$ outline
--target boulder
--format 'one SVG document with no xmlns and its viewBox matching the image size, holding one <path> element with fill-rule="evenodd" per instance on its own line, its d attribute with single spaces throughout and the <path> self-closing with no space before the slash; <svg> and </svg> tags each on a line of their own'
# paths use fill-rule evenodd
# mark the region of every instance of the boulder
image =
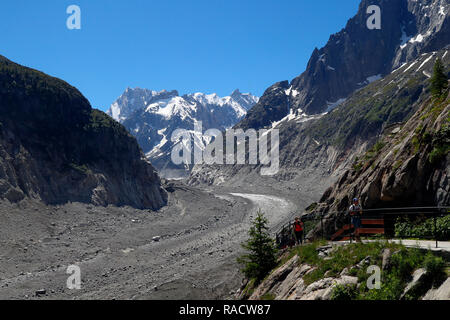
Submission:
<svg viewBox="0 0 450 320">
<path fill-rule="evenodd" d="M 348 275 L 349 274 L 349 270 L 346 266 L 346 268 L 344 268 L 340 274 L 340 276 Z"/>
<path fill-rule="evenodd" d="M 365 258 L 356 265 L 356 267 L 360 269 L 364 267 L 366 265 L 370 264 L 371 259 L 370 256 L 368 256 Z"/>
<path fill-rule="evenodd" d="M 274 286 L 285 280 L 292 271 L 297 264 L 299 258 L 296 254 L 296 256 L 292 257 L 289 261 L 279 268 L 273 271 L 256 289 L 249 299 L 250 300 L 259 300 L 263 296 L 269 292 Z"/>
<path fill-rule="evenodd" d="M 305 264 L 294 268 L 293 270 L 280 285 L 276 289 L 275 286 L 272 292 L 276 295 L 276 300 L 283 300 L 296 299 L 290 297 L 295 297 L 296 296 L 303 291 L 305 287 L 303 277 L 314 269 L 310 266 Z"/>
<path fill-rule="evenodd" d="M 412 292 L 421 285 L 424 280 L 426 273 L 426 269 L 422 268 L 418 269 L 413 273 L 413 278 L 407 286 L 401 296 L 401 299 L 405 298 L 405 297 L 407 294 Z"/>
<path fill-rule="evenodd" d="M 382 254 L 382 270 L 387 270 L 390 268 L 391 264 L 391 260 L 392 254 L 391 250 L 386 248 L 387 249 L 383 249 Z"/>
<path fill-rule="evenodd" d="M 315 282 L 309 285 L 304 291 L 303 295 L 298 299 L 303 300 L 330 300 L 334 287 L 338 285 L 356 285 L 358 281 L 358 277 L 343 276 L 337 279 L 333 278 L 325 278 Z"/>
<path fill-rule="evenodd" d="M 425 296 L 424 295 L 423 300 L 450 300 L 450 277 L 437 289 L 433 289 L 429 290 Z"/>
</svg>

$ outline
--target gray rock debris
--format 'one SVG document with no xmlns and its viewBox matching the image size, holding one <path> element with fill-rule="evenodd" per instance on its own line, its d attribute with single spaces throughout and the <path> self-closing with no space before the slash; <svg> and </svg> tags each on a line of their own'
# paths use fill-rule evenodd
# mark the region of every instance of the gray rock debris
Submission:
<svg viewBox="0 0 450 320">
<path fill-rule="evenodd" d="M 450 278 L 449 278 L 437 289 L 433 289 L 429 290 L 425 296 L 424 295 L 423 300 L 450 300 Z"/>
<path fill-rule="evenodd" d="M 408 293 L 413 291 L 416 287 L 420 285 L 424 278 L 426 274 L 426 270 L 423 268 L 419 268 L 421 269 L 417 269 L 413 274 L 413 278 L 409 284 L 407 286 L 401 296 L 401 299 L 403 299 Z"/>
</svg>

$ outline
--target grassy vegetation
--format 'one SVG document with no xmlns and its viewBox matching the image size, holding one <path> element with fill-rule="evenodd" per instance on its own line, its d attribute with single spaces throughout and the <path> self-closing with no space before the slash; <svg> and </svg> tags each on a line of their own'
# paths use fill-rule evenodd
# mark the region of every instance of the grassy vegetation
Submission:
<svg viewBox="0 0 450 320">
<path fill-rule="evenodd" d="M 403 162 L 402 160 L 398 160 L 398 162 L 397 160 L 393 166 L 393 169 L 394 171 L 401 167 L 403 163 Z"/>
<path fill-rule="evenodd" d="M 129 135 L 124 126 L 119 123 L 110 117 L 105 113 L 101 111 L 96 109 L 92 109 L 89 124 L 84 129 L 94 132 L 99 132 L 103 130 L 111 130 L 116 135 Z"/>
<path fill-rule="evenodd" d="M 306 220 L 308 221 L 304 221 L 304 226 L 305 234 L 306 234 L 315 228 L 318 223 L 317 221 L 313 220 Z"/>
<path fill-rule="evenodd" d="M 389 78 L 382 83 L 377 83 L 366 87 L 358 92 L 350 99 L 340 107 L 313 124 L 310 131 L 314 136 L 314 138 L 320 141 L 326 140 L 339 147 L 344 147 L 351 144 L 356 136 L 366 139 L 378 135 L 383 126 L 407 120 L 417 109 L 420 104 L 426 97 L 425 93 L 426 81 L 425 77 L 416 77 L 405 83 L 400 87 L 394 83 L 389 84 Z M 376 149 L 378 149 L 382 145 L 378 145 Z"/>
<path fill-rule="evenodd" d="M 267 301 L 274 300 L 276 296 L 275 295 L 270 293 L 267 293 L 261 297 L 261 300 Z"/>
<path fill-rule="evenodd" d="M 381 251 L 385 248 L 390 248 L 394 250 L 399 249 L 399 245 L 380 242 L 373 242 L 375 243 L 361 244 L 353 244 L 346 246 L 338 247 L 333 253 L 331 259 L 327 260 L 321 259 L 317 256 L 317 260 L 313 264 L 317 266 L 317 269 L 305 276 L 305 283 L 310 284 L 324 277 L 326 272 L 331 277 L 337 277 L 345 268 L 349 269 L 350 274 L 357 276 L 357 270 L 352 267 L 369 256 L 371 260 L 371 264 L 377 264 L 378 261 L 381 265 Z"/>
<path fill-rule="evenodd" d="M 243 294 L 244 297 L 250 297 L 253 293 L 256 287 L 256 279 L 250 279 L 244 289 L 242 294 Z"/>
<path fill-rule="evenodd" d="M 101 111 L 92 109 L 88 101 L 78 90 L 62 80 L 49 76 L 41 72 L 18 65 L 0 56 L 0 117 L 6 130 L 0 130 L 0 134 L 10 129 L 23 146 L 27 150 L 33 155 L 56 165 L 55 170 L 74 172 L 84 175 L 89 175 L 94 170 L 101 170 L 105 173 L 123 175 L 126 170 L 132 169 L 134 161 L 140 159 L 141 154 L 136 140 L 128 133 L 124 127 Z"/>
<path fill-rule="evenodd" d="M 436 219 L 436 229 L 435 231 L 434 220 L 433 218 L 416 218 L 413 220 L 406 218 L 399 218 L 395 225 L 395 233 L 396 237 L 403 238 L 430 239 L 436 234 L 438 240 L 445 241 L 450 240 L 450 216 L 445 216 Z"/>
<path fill-rule="evenodd" d="M 361 160 L 360 158 L 356 157 L 352 167 L 355 172 L 359 172 L 366 168 L 370 165 L 371 169 L 375 169 L 377 163 L 372 161 L 374 161 L 374 160 L 380 152 L 386 145 L 385 141 L 380 140 L 376 142 L 374 146 L 367 151 L 362 158 Z"/>
<path fill-rule="evenodd" d="M 88 166 L 84 164 L 83 165 L 79 165 L 75 163 L 71 163 L 70 162 L 69 167 L 83 174 L 88 174 L 93 172 L 88 168 Z"/>
<path fill-rule="evenodd" d="M 395 73 L 386 77 L 384 81 L 378 81 L 358 91 L 339 107 L 311 125 L 309 131 L 313 138 L 319 141 L 327 141 L 338 147 L 345 147 L 352 146 L 356 137 L 366 140 L 374 137 L 379 134 L 382 128 L 398 122 L 404 122 L 412 116 L 423 102 L 430 98 L 430 86 L 429 79 L 423 75 L 410 71 L 406 73 Z M 423 119 L 430 118 L 434 120 L 442 112 L 446 105 L 445 94 L 440 98 L 435 100 L 435 105 Z M 446 75 L 450 70 L 449 65 L 444 65 Z"/>
<path fill-rule="evenodd" d="M 413 152 L 416 153 L 420 150 L 421 142 L 416 134 L 412 139 Z"/>
<path fill-rule="evenodd" d="M 450 122 L 450 115 L 446 118 L 446 122 L 438 132 L 432 132 L 427 130 L 423 123 L 420 124 L 416 129 L 413 137 L 411 141 L 411 150 L 413 153 L 417 153 L 427 145 L 432 144 L 432 151 L 429 153 L 428 158 L 429 162 L 433 165 L 438 165 L 446 156 L 450 151 L 450 130 L 449 126 Z M 448 103 L 448 99 L 440 98 L 438 99 L 430 100 L 428 105 L 427 105 L 425 114 L 421 118 L 422 122 L 426 120 L 434 122 L 437 118 L 444 110 Z"/>
<path fill-rule="evenodd" d="M 434 255 L 429 250 L 427 254 L 418 249 L 410 249 L 402 248 L 400 251 L 392 256 L 391 267 L 389 271 L 383 272 L 381 282 L 381 290 L 370 290 L 365 286 L 361 286 L 357 299 L 372 300 L 399 300 L 407 284 L 411 279 L 411 275 L 413 271 L 419 268 L 425 268 L 427 272 L 425 283 L 426 287 L 417 287 L 406 295 L 403 299 L 412 300 L 420 298 L 429 288 L 428 283 L 435 287 L 439 286 L 443 282 L 445 275 L 445 263 L 443 259 Z M 365 281 L 367 276 L 363 275 L 360 280 Z"/>
<path fill-rule="evenodd" d="M 347 285 L 338 285 L 333 290 L 332 299 L 337 300 L 396 300 L 400 298 L 415 269 L 423 268 L 427 269 L 427 283 L 438 287 L 445 278 L 446 263 L 442 258 L 435 256 L 430 250 L 426 253 L 419 249 L 408 249 L 400 244 L 389 243 L 384 241 L 363 244 L 357 243 L 336 247 L 328 259 L 320 258 L 316 249 L 327 242 L 316 242 L 300 247 L 293 248 L 284 258 L 281 264 L 286 262 L 295 255 L 299 255 L 299 264 L 308 264 L 316 268 L 302 278 L 307 285 L 324 278 L 326 273 L 328 277 L 339 277 L 343 270 L 347 269 L 349 275 L 357 277 L 361 286 Z M 370 265 L 376 265 L 382 268 L 382 251 L 388 248 L 393 252 L 390 268 L 382 272 L 381 289 L 375 289 L 369 290 L 365 284 L 370 276 L 367 272 L 366 267 L 357 267 L 358 263 L 367 259 Z M 417 288 L 417 290 L 410 293 L 407 299 L 416 299 L 424 294 L 424 288 Z"/>
<path fill-rule="evenodd" d="M 364 165 L 364 163 L 362 162 L 355 162 L 353 165 L 353 170 L 356 172 L 360 172 L 362 169 Z"/>
<path fill-rule="evenodd" d="M 386 143 L 380 140 L 375 143 L 375 144 L 372 148 L 368 150 L 364 156 L 365 161 L 366 160 L 370 160 L 376 157 L 386 144 Z"/>
<path fill-rule="evenodd" d="M 426 113 L 420 118 L 423 120 L 427 119 L 427 118 L 432 120 L 434 122 L 437 118 L 444 110 L 447 105 L 448 101 L 448 97 L 446 95 L 445 99 L 444 97 L 436 99 L 433 99 L 430 103 L 430 107 L 427 113 Z"/>
<path fill-rule="evenodd" d="M 334 287 L 331 297 L 331 300 L 345 301 L 350 300 L 354 300 L 357 296 L 357 290 L 356 285 L 338 285 Z"/>
<path fill-rule="evenodd" d="M 76 88 L 61 80 L 47 75 L 39 71 L 24 67 L 14 63 L 1 56 L 0 57 L 0 86 L 2 93 L 3 103 L 0 112 L 5 114 L 12 119 L 23 120 L 33 120 L 41 123 L 47 121 L 50 116 L 59 126 L 64 126 L 66 123 L 57 123 L 71 117 L 72 123 L 82 119 L 74 119 L 75 112 L 82 113 L 82 116 L 87 117 L 91 107 L 88 102 Z M 58 128 L 55 123 L 55 128 L 50 127 L 50 129 Z M 43 128 L 44 133 L 47 128 Z"/>
<path fill-rule="evenodd" d="M 442 161 L 447 155 L 450 151 L 450 125 L 445 125 L 434 135 L 432 143 L 433 149 L 429 155 L 429 160 L 431 164 L 436 165 Z"/>
<path fill-rule="evenodd" d="M 315 202 L 311 204 L 305 209 L 307 212 L 311 212 L 313 211 L 317 208 L 318 204 L 319 203 Z"/>
<path fill-rule="evenodd" d="M 386 143 L 382 141 L 378 141 L 374 146 L 373 148 L 372 148 L 375 153 L 377 153 L 381 151 L 384 147 L 386 144 Z"/>
<path fill-rule="evenodd" d="M 283 256 L 279 263 L 279 267 L 285 263 L 295 256 L 298 255 L 300 259 L 300 263 L 304 263 L 313 264 L 318 263 L 319 259 L 316 248 L 327 244 L 327 241 L 316 241 L 308 245 L 303 246 L 295 247 L 290 250 L 289 253 Z"/>
<path fill-rule="evenodd" d="M 424 259 L 423 264 L 428 273 L 433 276 L 430 279 L 432 282 L 433 287 L 438 287 L 446 279 L 447 275 L 446 269 L 447 269 L 446 263 L 443 258 L 434 256 L 431 252 L 428 252 Z"/>
</svg>

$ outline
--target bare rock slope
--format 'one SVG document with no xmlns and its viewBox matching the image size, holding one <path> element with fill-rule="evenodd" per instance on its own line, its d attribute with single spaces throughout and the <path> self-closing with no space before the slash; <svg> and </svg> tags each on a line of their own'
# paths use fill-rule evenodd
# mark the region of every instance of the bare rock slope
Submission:
<svg viewBox="0 0 450 320">
<path fill-rule="evenodd" d="M 15 203 L 27 197 L 41 200 L 49 204 L 56 204 L 76 201 L 101 205 L 128 205 L 138 208 L 146 208 L 157 209 L 166 203 L 167 197 L 166 192 L 162 189 L 158 175 L 150 163 L 146 161 L 135 139 L 126 131 L 124 127 L 102 112 L 91 108 L 90 104 L 79 91 L 65 82 L 42 73 L 16 64 L 0 55 L 0 197 Z"/>
<path fill-rule="evenodd" d="M 336 212 L 344 212 L 350 204 L 353 197 L 360 197 L 364 208 L 386 208 L 408 206 L 450 206 L 449 186 L 450 178 L 449 174 L 450 164 L 449 150 L 450 146 L 450 98 L 440 101 L 429 99 L 423 102 L 420 108 L 407 122 L 397 124 L 387 128 L 373 147 L 367 151 L 357 154 L 352 167 L 345 172 L 332 187 L 325 192 L 315 210 L 326 215 L 329 222 L 324 225 L 327 234 L 333 234 L 344 222 L 344 217 L 336 216 Z"/>
<path fill-rule="evenodd" d="M 447 48 L 439 51 L 422 55 L 417 59 L 400 67 L 385 77 L 374 82 L 353 94 L 338 107 L 326 114 L 312 117 L 304 114 L 291 114 L 269 127 L 269 129 L 279 129 L 280 137 L 280 171 L 272 177 L 260 177 L 260 166 L 226 165 L 198 165 L 193 169 L 189 182 L 194 185 L 200 184 L 215 185 L 227 184 L 236 185 L 247 183 L 259 185 L 267 180 L 273 185 L 279 185 L 280 190 L 294 189 L 308 193 L 315 194 L 318 201 L 321 194 L 354 164 L 356 158 L 374 146 L 382 134 L 401 126 L 398 124 L 407 122 L 429 97 L 429 78 L 432 73 L 435 58 L 441 58 L 449 73 L 450 56 Z"/>
</svg>

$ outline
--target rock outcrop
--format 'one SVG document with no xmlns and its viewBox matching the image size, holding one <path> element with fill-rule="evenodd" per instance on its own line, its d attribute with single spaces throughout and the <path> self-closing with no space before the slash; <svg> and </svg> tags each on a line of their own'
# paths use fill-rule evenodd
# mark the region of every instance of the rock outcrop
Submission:
<svg viewBox="0 0 450 320">
<path fill-rule="evenodd" d="M 450 300 L 450 278 L 449 278 L 438 288 L 429 290 L 425 296 L 424 295 L 423 300 Z"/>
<path fill-rule="evenodd" d="M 259 300 L 270 293 L 277 300 L 330 300 L 333 288 L 339 285 L 356 285 L 359 278 L 346 275 L 342 275 L 337 278 L 327 277 L 314 282 L 310 284 L 305 284 L 303 277 L 315 270 L 315 267 L 305 264 L 300 264 L 297 254 L 287 262 L 271 273 L 255 290 L 248 300 Z"/>
<path fill-rule="evenodd" d="M 430 99 L 424 102 L 420 108 L 407 122 L 388 127 L 373 148 L 358 155 L 353 164 L 323 196 L 315 211 L 326 215 L 327 221 L 324 225 L 326 234 L 331 235 L 343 225 L 345 217 L 335 213 L 345 211 L 350 206 L 351 198 L 359 197 L 364 208 L 387 208 L 407 206 L 450 206 L 450 178 L 449 174 L 450 164 L 450 157 L 448 150 L 450 143 L 449 117 L 450 113 L 450 97 L 443 101 L 435 102 Z M 312 234 L 322 232 L 319 226 Z"/>
<path fill-rule="evenodd" d="M 344 29 L 337 33 L 332 35 L 327 43 L 323 48 L 314 50 L 304 72 L 290 82 L 286 81 L 277 83 L 266 91 L 265 96 L 255 108 L 251 110 L 239 126 L 245 128 L 259 129 L 260 127 L 281 119 L 289 114 L 289 109 L 300 110 L 308 115 L 315 114 L 320 114 L 336 107 L 355 91 L 387 75 L 395 69 L 418 58 L 421 54 L 439 50 L 448 45 L 450 26 L 449 5 L 447 0 L 400 0 L 396 1 L 384 0 L 362 0 L 356 15 L 348 21 Z M 380 29 L 369 30 L 367 26 L 367 21 L 370 15 L 366 11 L 372 4 L 380 7 L 382 24 Z M 267 108 L 274 110 L 263 111 Z"/>
<path fill-rule="evenodd" d="M 417 111 L 429 95 L 428 89 L 434 61 L 438 57 L 444 60 L 448 73 L 449 59 L 448 49 L 450 26 L 448 1 L 442 0 L 415 1 L 411 0 L 388 1 L 384 0 L 370 1 L 362 0 L 356 16 L 349 20 L 345 28 L 331 37 L 323 48 L 314 50 L 305 72 L 291 81 L 281 81 L 268 88 L 260 100 L 235 127 L 243 129 L 275 128 L 280 130 L 280 170 L 272 179 L 260 178 L 259 173 L 261 166 L 214 166 L 198 165 L 192 171 L 189 181 L 193 184 L 225 184 L 232 185 L 252 184 L 279 185 L 279 189 L 292 188 L 310 194 L 321 193 L 353 165 L 357 155 L 371 148 L 384 130 L 396 124 L 405 122 Z M 369 15 L 366 10 L 369 5 L 380 5 L 382 20 L 382 30 L 369 30 L 365 24 Z"/>
<path fill-rule="evenodd" d="M 422 55 L 416 60 L 404 65 L 380 80 L 376 81 L 354 93 L 336 109 L 324 115 L 312 117 L 303 114 L 292 113 L 269 127 L 280 131 L 280 171 L 267 183 L 271 184 L 280 183 L 281 189 L 294 188 L 298 190 L 308 190 L 311 194 L 316 193 L 316 202 L 325 190 L 339 179 L 343 184 L 345 172 L 352 168 L 356 160 L 374 146 L 384 132 L 399 130 L 402 125 L 415 114 L 429 97 L 429 78 L 432 73 L 435 58 L 442 58 L 448 74 L 450 70 L 450 56 L 448 48 L 440 51 Z M 248 182 L 257 185 L 264 181 L 259 173 L 261 166 L 239 165 L 216 165 L 212 166 L 201 165 L 194 167 L 189 180 L 191 184 L 240 184 Z M 438 190 L 441 198 L 446 193 Z M 440 176 L 435 176 L 435 181 L 443 178 Z M 368 192 L 375 192 L 374 185 Z M 396 137 L 403 135 L 397 132 Z M 284 108 L 283 102 L 279 107 Z M 438 183 L 444 185 L 445 181 Z M 267 99 L 262 97 L 260 101 Z"/>
<path fill-rule="evenodd" d="M 16 64 L 0 55 L 0 197 L 16 203 L 26 197 L 40 200 L 49 204 L 57 204 L 73 201 L 92 203 L 98 205 L 127 205 L 139 208 L 158 209 L 166 203 L 167 195 L 161 186 L 159 177 L 150 163 L 146 160 L 135 139 L 126 131 L 124 127 L 102 112 L 91 108 L 90 104 L 79 91 L 65 82 L 42 73 Z"/>
<path fill-rule="evenodd" d="M 357 244 L 331 244 L 321 247 L 315 247 L 318 259 L 312 258 L 311 248 L 301 247 L 285 251 L 280 258 L 280 265 L 273 270 L 262 282 L 255 286 L 252 282 L 246 283 L 233 297 L 237 299 L 262 300 L 268 299 L 281 300 L 327 300 L 376 299 L 389 297 L 393 299 L 412 299 L 449 300 L 449 278 L 443 277 L 427 270 L 423 264 L 413 267 L 416 258 L 406 259 L 408 249 L 384 244 L 380 243 L 365 244 L 370 247 L 363 248 Z M 379 287 L 375 284 L 369 275 L 373 274 L 374 267 L 379 267 L 381 272 L 381 282 Z M 408 268 L 411 268 L 411 275 L 399 275 Z M 395 261 L 392 265 L 387 261 L 393 256 Z M 399 259 L 395 259 L 396 255 L 401 255 L 403 260 L 399 263 Z M 392 287 L 386 281 L 396 283 Z M 397 277 L 399 282 L 393 281 L 393 277 Z"/>
</svg>

